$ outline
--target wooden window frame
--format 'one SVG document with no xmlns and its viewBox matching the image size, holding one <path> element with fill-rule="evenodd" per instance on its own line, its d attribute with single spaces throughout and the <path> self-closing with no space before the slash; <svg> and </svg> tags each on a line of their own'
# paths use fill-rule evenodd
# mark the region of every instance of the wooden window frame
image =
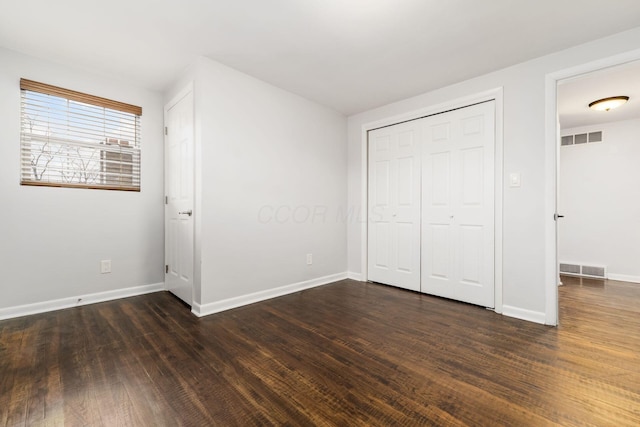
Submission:
<svg viewBox="0 0 640 427">
<path fill-rule="evenodd" d="M 141 183 L 140 118 L 142 114 L 142 107 L 22 78 L 20 82 L 21 98 L 21 185 L 34 186 L 97 189 L 140 192 Z M 93 123 L 85 126 L 82 122 L 85 118 L 79 119 L 74 118 L 75 131 L 58 130 L 58 134 L 36 135 L 26 129 L 28 117 L 25 110 L 36 103 L 32 100 L 27 100 L 29 92 L 52 96 L 64 100 L 68 103 L 65 112 L 69 117 L 77 113 L 71 111 L 70 102 L 85 104 L 93 108 L 98 107 L 104 109 L 103 135 L 98 132 L 86 130 L 99 128 L 101 124 L 99 115 L 90 117 Z M 79 150 L 85 150 L 99 153 L 97 157 L 91 156 L 93 179 L 101 182 L 63 182 L 64 173 L 60 172 L 61 178 L 51 178 L 53 172 L 49 172 L 46 180 L 38 179 L 38 174 L 29 172 L 28 159 L 33 163 L 34 155 L 31 144 L 48 144 L 50 139 L 57 147 L 75 148 L 81 161 L 85 160 Z M 129 128 L 126 141 L 113 136 L 113 132 L 107 130 L 108 114 L 116 114 L 112 120 L 125 117 Z M 60 150 L 55 154 L 58 164 L 62 164 L 71 158 Z M 83 141 L 77 134 L 91 134 L 91 140 Z M 42 102 L 37 106 L 44 111 L 52 102 Z M 40 119 L 40 124 L 49 126 L 51 119 Z M 76 135 L 74 139 L 70 136 L 74 131 Z M 48 162 L 43 168 L 47 168 Z"/>
</svg>

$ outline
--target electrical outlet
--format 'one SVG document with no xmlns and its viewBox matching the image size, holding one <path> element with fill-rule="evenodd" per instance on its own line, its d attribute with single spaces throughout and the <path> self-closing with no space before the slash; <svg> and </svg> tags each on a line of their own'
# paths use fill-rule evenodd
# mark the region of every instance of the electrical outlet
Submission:
<svg viewBox="0 0 640 427">
<path fill-rule="evenodd" d="M 312 265 L 313 263 L 312 254 L 307 254 L 306 258 L 307 264 L 308 265 Z"/>
<path fill-rule="evenodd" d="M 111 273 L 111 260 L 102 260 L 101 263 L 101 274 L 104 274 Z"/>
</svg>

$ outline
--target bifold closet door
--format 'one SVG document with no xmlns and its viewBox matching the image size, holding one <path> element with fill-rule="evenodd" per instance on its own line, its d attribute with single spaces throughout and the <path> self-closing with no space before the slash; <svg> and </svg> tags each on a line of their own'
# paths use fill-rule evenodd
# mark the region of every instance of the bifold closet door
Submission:
<svg viewBox="0 0 640 427">
<path fill-rule="evenodd" d="M 488 307 L 494 307 L 494 199 L 495 149 L 495 102 L 492 101 L 428 117 L 423 119 L 422 172 L 422 232 L 421 253 L 422 263 L 421 292 Z"/>
<path fill-rule="evenodd" d="M 420 291 L 420 147 L 422 138 L 420 121 L 412 121 L 371 131 L 368 136 L 368 166 L 369 174 L 368 211 L 368 280 L 396 286 L 416 291 Z"/>
</svg>

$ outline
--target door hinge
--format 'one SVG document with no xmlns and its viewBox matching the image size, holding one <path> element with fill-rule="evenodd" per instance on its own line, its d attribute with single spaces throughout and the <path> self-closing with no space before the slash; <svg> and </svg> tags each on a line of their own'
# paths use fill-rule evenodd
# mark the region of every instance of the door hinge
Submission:
<svg viewBox="0 0 640 427">
<path fill-rule="evenodd" d="M 164 134 L 167 135 L 168 135 L 168 127 L 165 126 L 164 130 Z"/>
<path fill-rule="evenodd" d="M 168 196 L 165 196 L 165 205 L 169 204 L 168 203 Z"/>
<path fill-rule="evenodd" d="M 167 265 L 165 265 L 165 273 L 168 273 L 169 271 L 169 266 Z"/>
</svg>

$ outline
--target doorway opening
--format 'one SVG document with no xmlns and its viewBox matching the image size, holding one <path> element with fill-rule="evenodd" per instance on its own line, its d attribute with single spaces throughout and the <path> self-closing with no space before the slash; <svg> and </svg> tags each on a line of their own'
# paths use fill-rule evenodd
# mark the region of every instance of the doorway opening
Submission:
<svg viewBox="0 0 640 427">
<path fill-rule="evenodd" d="M 195 174 L 194 151 L 194 98 L 192 85 L 189 85 L 165 106 L 165 271 L 165 288 L 189 306 L 193 307 L 194 299 L 194 245 L 195 237 L 194 214 L 194 178 Z"/>
<path fill-rule="evenodd" d="M 640 255 L 640 250 L 635 243 L 640 239 L 640 229 L 637 225 L 637 218 L 640 211 L 640 190 L 635 189 L 640 174 L 636 166 L 640 158 L 640 148 L 635 137 L 640 131 L 640 78 L 640 50 L 556 73 L 547 77 L 547 128 L 548 170 L 547 205 L 557 221 L 550 223 L 547 236 L 547 324 L 557 324 L 559 316 L 558 303 L 569 291 L 565 288 L 558 288 L 559 284 L 603 289 L 614 281 L 628 282 L 621 287 L 627 289 L 630 282 L 640 282 L 640 268 L 636 261 Z M 596 111 L 588 108 L 591 102 L 614 95 L 601 95 L 624 90 L 634 102 L 612 111 Z M 635 284 L 640 290 L 640 283 Z"/>
</svg>

